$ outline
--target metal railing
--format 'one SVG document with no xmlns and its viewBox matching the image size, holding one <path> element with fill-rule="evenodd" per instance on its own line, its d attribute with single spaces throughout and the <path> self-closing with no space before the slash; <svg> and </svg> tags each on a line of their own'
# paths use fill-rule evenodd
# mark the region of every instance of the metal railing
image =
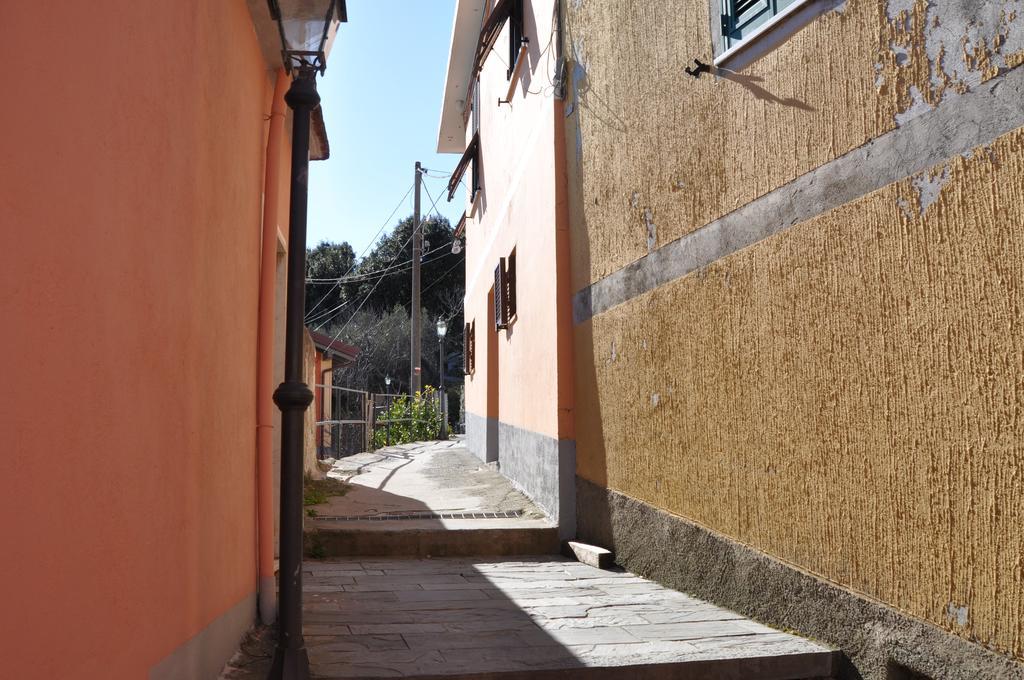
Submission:
<svg viewBox="0 0 1024 680">
<path fill-rule="evenodd" d="M 371 422 L 370 409 L 372 402 L 372 395 L 366 391 L 338 386 L 319 384 L 316 388 L 317 408 L 316 435 L 317 459 L 338 458 L 362 452 L 370 448 Z"/>
<path fill-rule="evenodd" d="M 316 389 L 316 447 L 318 459 L 339 458 L 374 449 L 374 440 L 388 447 L 398 439 L 399 429 L 407 429 L 419 424 L 437 424 L 436 421 L 420 418 L 387 418 L 388 414 L 394 401 L 400 397 L 409 397 L 402 394 L 380 394 L 339 386 L 317 384 Z M 437 400 L 441 397 L 435 392 L 432 399 Z M 375 438 L 376 433 L 382 433 L 382 437 Z M 443 412 L 439 404 L 438 411 Z M 457 426 L 450 430 L 457 431 Z"/>
</svg>

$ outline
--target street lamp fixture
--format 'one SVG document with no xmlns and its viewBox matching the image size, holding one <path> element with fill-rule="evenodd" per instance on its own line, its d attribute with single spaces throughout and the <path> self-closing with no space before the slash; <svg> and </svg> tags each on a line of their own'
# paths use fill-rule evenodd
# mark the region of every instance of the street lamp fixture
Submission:
<svg viewBox="0 0 1024 680">
<path fill-rule="evenodd" d="M 436 327 L 437 329 L 437 333 L 440 338 L 444 338 L 446 336 L 447 328 L 447 323 L 443 320 L 439 320 Z"/>
<path fill-rule="evenodd" d="M 389 391 L 391 383 L 391 379 L 390 376 L 386 376 L 385 379 L 385 384 L 388 391 Z"/>
<path fill-rule="evenodd" d="M 294 78 L 284 100 L 293 111 L 285 336 L 285 377 L 272 396 L 282 415 L 282 429 L 280 492 L 280 562 L 278 639 L 269 676 L 269 680 L 307 680 L 310 676 L 308 656 L 302 634 L 303 440 L 304 415 L 314 396 L 303 380 L 303 333 L 310 127 L 311 112 L 320 104 L 315 78 L 326 70 L 326 55 L 339 23 L 347 20 L 344 0 L 267 0 L 271 16 L 277 22 L 282 43 L 283 66 Z"/>
<path fill-rule="evenodd" d="M 327 59 L 326 55 L 339 23 L 348 20 L 345 0 L 268 0 L 271 16 L 278 26 L 282 47 L 282 58 L 285 69 L 293 74 L 311 69 L 321 74 L 325 72 Z"/>
</svg>

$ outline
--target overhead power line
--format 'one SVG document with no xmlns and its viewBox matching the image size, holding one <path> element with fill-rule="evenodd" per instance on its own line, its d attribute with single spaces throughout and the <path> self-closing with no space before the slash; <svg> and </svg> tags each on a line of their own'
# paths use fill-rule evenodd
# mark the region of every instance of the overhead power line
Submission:
<svg viewBox="0 0 1024 680">
<path fill-rule="evenodd" d="M 364 296 L 359 305 L 350 317 L 334 336 L 332 342 L 337 340 L 369 299 L 386 276 L 380 276 L 369 292 Z M 400 248 L 396 255 L 387 266 L 390 267 L 404 251 L 404 249 L 409 243 L 416 232 L 418 225 L 413 225 L 414 227 L 410 236 Z M 451 268 L 437 280 L 429 285 L 425 290 L 427 290 L 435 285 L 437 281 L 446 276 L 451 270 Z M 437 199 L 433 199 L 431 207 L 427 214 L 429 215 L 436 207 Z M 327 319 L 323 319 L 314 331 L 320 329 L 327 323 Z M 352 301 L 348 301 L 335 309 L 339 311 Z M 428 190 L 428 197 L 431 195 Z M 420 223 L 423 221 L 421 216 Z"/>
<path fill-rule="evenodd" d="M 372 245 L 375 244 L 378 237 L 401 207 L 405 200 L 413 190 L 413 186 L 410 187 L 405 194 L 396 205 L 389 216 L 385 219 L 381 226 L 358 257 L 353 260 L 353 263 L 344 276 L 352 273 L 357 264 L 369 250 Z M 307 318 L 326 300 L 337 286 L 334 287 L 325 294 L 323 298 L 311 309 L 306 314 Z"/>
</svg>

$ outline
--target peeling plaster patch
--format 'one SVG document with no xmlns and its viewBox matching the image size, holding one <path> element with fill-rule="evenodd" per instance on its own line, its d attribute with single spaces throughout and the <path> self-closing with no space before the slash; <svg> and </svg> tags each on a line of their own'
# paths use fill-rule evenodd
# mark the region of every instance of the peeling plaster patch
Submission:
<svg viewBox="0 0 1024 680">
<path fill-rule="evenodd" d="M 921 111 L 922 101 L 933 107 L 949 96 L 964 93 L 1024 61 L 1024 22 L 1015 19 L 1024 11 L 1024 0 L 999 0 L 984 2 L 972 0 L 890 0 L 886 5 L 886 44 L 889 55 L 882 55 L 887 66 L 885 82 L 891 82 L 896 101 L 896 123 L 901 125 Z"/>
<path fill-rule="evenodd" d="M 611 342 L 610 353 L 610 357 L 609 362 L 613 362 L 616 360 L 617 356 L 615 341 L 614 340 Z"/>
<path fill-rule="evenodd" d="M 908 220 L 913 220 L 915 217 L 914 211 L 912 209 L 909 202 L 903 198 L 899 198 L 896 202 L 897 206 L 901 209 L 901 211 Z"/>
<path fill-rule="evenodd" d="M 914 0 L 890 0 L 886 8 L 886 12 L 890 22 L 895 21 L 898 19 L 901 13 L 909 13 L 913 8 Z"/>
<path fill-rule="evenodd" d="M 931 111 L 934 107 L 926 101 L 920 90 L 915 86 L 912 85 L 909 89 L 909 95 L 912 103 L 905 111 L 896 113 L 895 118 L 897 126 L 900 126 L 922 114 Z"/>
<path fill-rule="evenodd" d="M 685 181 L 681 179 L 676 181 L 671 184 L 671 190 L 674 192 L 682 190 L 685 188 Z"/>
<path fill-rule="evenodd" d="M 969 607 L 965 605 L 963 606 L 958 606 L 953 602 L 947 603 L 946 612 L 947 620 L 951 623 L 955 623 L 960 626 L 964 626 L 967 624 L 969 613 Z"/>
<path fill-rule="evenodd" d="M 910 57 L 906 49 L 900 46 L 893 45 L 891 49 L 895 56 L 896 64 L 899 66 L 903 66 L 909 61 Z"/>
<path fill-rule="evenodd" d="M 640 197 L 638 192 L 633 192 L 631 196 L 630 203 L 632 208 L 637 208 L 639 204 L 639 199 Z"/>
<path fill-rule="evenodd" d="M 660 395 L 657 393 L 653 393 L 651 396 L 651 406 L 657 408 L 660 403 Z"/>
<path fill-rule="evenodd" d="M 939 195 L 942 188 L 948 180 L 950 175 L 948 167 L 943 167 L 941 172 L 928 172 L 919 174 L 912 179 L 913 186 L 918 190 L 919 196 L 920 214 L 923 215 L 928 208 L 935 202 Z"/>
<path fill-rule="evenodd" d="M 653 211 L 649 208 L 645 208 L 643 218 L 647 236 L 646 237 L 648 252 L 655 250 L 657 243 L 657 235 L 656 226 L 653 220 Z"/>
</svg>

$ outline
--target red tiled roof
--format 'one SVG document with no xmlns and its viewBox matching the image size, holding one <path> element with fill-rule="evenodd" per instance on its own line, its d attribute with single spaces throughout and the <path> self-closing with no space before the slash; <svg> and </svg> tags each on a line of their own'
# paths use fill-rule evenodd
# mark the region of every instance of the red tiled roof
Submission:
<svg viewBox="0 0 1024 680">
<path fill-rule="evenodd" d="M 307 329 L 316 347 L 324 352 L 338 357 L 350 362 L 354 360 L 361 350 L 356 347 L 335 339 L 325 334 L 309 329 Z"/>
</svg>

